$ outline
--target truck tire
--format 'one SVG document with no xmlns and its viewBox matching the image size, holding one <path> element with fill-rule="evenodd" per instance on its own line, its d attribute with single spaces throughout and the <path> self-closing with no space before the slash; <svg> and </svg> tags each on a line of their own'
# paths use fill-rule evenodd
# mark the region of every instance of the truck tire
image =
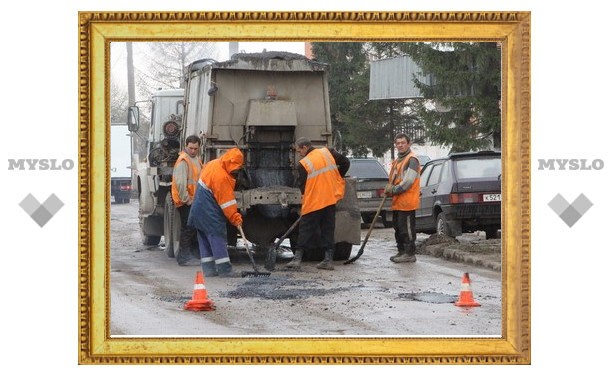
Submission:
<svg viewBox="0 0 612 378">
<path fill-rule="evenodd" d="M 336 261 L 345 260 L 349 260 L 352 249 L 352 244 L 345 242 L 339 242 L 335 244 L 335 248 L 333 260 Z M 319 248 L 311 249 L 305 251 L 303 257 L 303 261 L 322 261 L 324 258 L 324 253 L 323 249 Z"/>
<path fill-rule="evenodd" d="M 172 193 L 168 192 L 165 198 L 164 207 L 164 217 L 163 221 L 164 227 L 164 243 L 165 245 L 164 250 L 169 258 L 175 258 L 174 243 L 173 227 L 174 217 L 174 205 L 171 194 Z"/>
<path fill-rule="evenodd" d="M 312 249 L 307 249 L 304 251 L 302 260 L 305 261 L 322 261 L 324 257 L 324 253 L 322 249 L 320 248 L 316 248 Z"/>
<path fill-rule="evenodd" d="M 143 245 L 150 246 L 158 245 L 160 243 L 161 237 L 162 236 L 154 235 L 146 235 L 142 232 L 142 228 L 141 230 L 141 240 Z"/>
<path fill-rule="evenodd" d="M 334 262 L 335 261 L 344 260 L 348 260 L 350 257 L 352 249 L 352 244 L 345 242 L 339 242 L 335 244 Z"/>
</svg>

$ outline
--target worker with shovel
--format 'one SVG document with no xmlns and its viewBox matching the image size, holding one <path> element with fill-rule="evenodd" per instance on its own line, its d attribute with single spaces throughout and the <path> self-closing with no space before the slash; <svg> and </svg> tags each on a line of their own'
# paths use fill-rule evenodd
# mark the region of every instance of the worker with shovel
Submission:
<svg viewBox="0 0 612 378">
<path fill-rule="evenodd" d="M 396 134 L 394 141 L 398 152 L 398 158 L 392 163 L 389 182 L 385 188 L 385 193 L 393 198 L 391 208 L 393 214 L 392 219 L 398 253 L 389 259 L 395 263 L 416 262 L 416 246 L 415 211 L 419 207 L 420 199 L 420 165 L 416 155 L 410 150 L 410 139 L 405 133 Z"/>
<path fill-rule="evenodd" d="M 179 250 L 174 252 L 177 253 L 177 263 L 182 266 L 187 265 L 191 259 L 199 257 L 199 253 L 196 230 L 187 225 L 187 221 L 195 194 L 197 185 L 197 181 L 201 172 L 202 164 L 198 154 L 200 147 L 200 138 L 195 135 L 190 135 L 186 140 L 184 149 L 180 154 L 174 166 L 171 188 L 171 195 L 175 206 L 178 210 L 180 216 L 181 230 L 179 245 Z"/>
<path fill-rule="evenodd" d="M 230 275 L 232 268 L 227 247 L 227 232 L 226 221 L 230 222 L 233 226 L 238 227 L 242 225 L 243 219 L 238 209 L 234 191 L 237 173 L 243 165 L 243 154 L 238 148 L 232 148 L 219 158 L 209 161 L 202 170 L 199 178 L 196 192 L 188 220 L 188 224 L 196 229 L 199 245 L 202 270 L 206 277 L 218 275 L 223 276 Z"/>
<path fill-rule="evenodd" d="M 296 150 L 302 158 L 297 168 L 298 172 L 297 183 L 303 195 L 299 228 L 298 241 L 293 260 L 286 265 L 286 269 L 299 269 L 303 257 L 304 249 L 319 245 L 324 249 L 324 260 L 317 265 L 317 269 L 333 270 L 334 240 L 336 203 L 344 196 L 345 183 L 343 178 L 350 166 L 350 160 L 333 149 L 323 148 L 315 149 L 309 139 L 302 137 L 296 140 L 295 145 Z"/>
</svg>

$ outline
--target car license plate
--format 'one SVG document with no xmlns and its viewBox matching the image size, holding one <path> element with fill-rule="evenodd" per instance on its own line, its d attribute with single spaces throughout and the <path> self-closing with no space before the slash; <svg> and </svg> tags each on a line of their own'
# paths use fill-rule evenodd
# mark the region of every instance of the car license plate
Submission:
<svg viewBox="0 0 612 378">
<path fill-rule="evenodd" d="M 501 200 L 501 194 L 483 194 L 483 202 L 500 202 Z"/>
<path fill-rule="evenodd" d="M 370 191 L 358 191 L 357 194 L 357 198 L 362 199 L 368 198 L 372 198 L 372 192 Z"/>
</svg>

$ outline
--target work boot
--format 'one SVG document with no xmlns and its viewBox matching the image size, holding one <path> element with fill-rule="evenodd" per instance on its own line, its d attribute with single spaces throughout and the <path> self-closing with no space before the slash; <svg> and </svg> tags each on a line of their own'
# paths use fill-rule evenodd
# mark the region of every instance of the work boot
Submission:
<svg viewBox="0 0 612 378">
<path fill-rule="evenodd" d="M 194 256 L 189 252 L 185 253 L 183 249 L 181 248 L 177 253 L 177 262 L 179 266 L 195 266 L 199 265 L 200 261 L 199 257 L 197 258 Z"/>
<path fill-rule="evenodd" d="M 294 254 L 294 258 L 285 266 L 288 269 L 292 270 L 296 270 L 300 269 L 300 265 L 302 260 L 303 254 L 303 250 L 301 249 L 296 249 Z"/>
<path fill-rule="evenodd" d="M 406 251 L 404 250 L 398 250 L 397 254 L 393 256 L 390 257 L 390 260 L 393 261 L 393 259 L 398 257 L 406 253 Z"/>
<path fill-rule="evenodd" d="M 214 261 L 207 261 L 209 262 L 205 262 L 201 263 L 202 270 L 205 277 L 217 276 L 218 275 L 216 267 Z"/>
<path fill-rule="evenodd" d="M 334 270 L 334 267 L 332 261 L 333 261 L 334 249 L 330 249 L 325 251 L 325 253 L 324 260 L 315 266 L 319 269 L 330 270 Z"/>
<path fill-rule="evenodd" d="M 216 264 L 216 267 L 218 275 L 222 277 L 227 277 L 231 275 L 232 270 L 232 266 L 230 262 L 223 262 L 225 263 Z"/>
<path fill-rule="evenodd" d="M 399 256 L 396 257 L 396 256 L 391 257 L 391 261 L 396 262 L 394 263 L 414 262 L 416 262 L 416 256 L 413 254 L 404 253 Z"/>
</svg>

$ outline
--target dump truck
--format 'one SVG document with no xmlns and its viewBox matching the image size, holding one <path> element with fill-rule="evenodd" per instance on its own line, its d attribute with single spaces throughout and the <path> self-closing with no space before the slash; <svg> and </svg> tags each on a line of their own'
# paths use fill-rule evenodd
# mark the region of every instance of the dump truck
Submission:
<svg viewBox="0 0 612 378">
<path fill-rule="evenodd" d="M 169 257 L 174 257 L 177 249 L 180 232 L 180 220 L 178 212 L 175 208 L 171 196 L 171 185 L 174 164 L 181 149 L 180 133 L 184 99 L 184 89 L 159 89 L 151 95 L 150 100 L 138 101 L 141 103 L 146 102 L 150 108 L 150 125 L 148 131 L 140 135 L 146 145 L 144 156 L 142 160 L 136 153 L 132 154 L 136 168 L 134 181 L 139 201 L 139 222 L 142 241 L 145 246 L 158 245 L 164 235 L 164 248 Z M 128 108 L 128 128 L 136 134 L 141 126 L 140 106 L 134 104 Z"/>
<path fill-rule="evenodd" d="M 168 150 L 161 155 L 171 158 L 163 161 L 165 167 L 170 168 L 176 159 L 172 148 L 180 146 L 190 134 L 201 137 L 201 156 L 204 163 L 217 158 L 233 147 L 239 147 L 245 156 L 244 168 L 238 178 L 235 193 L 239 210 L 243 216 L 243 228 L 247 239 L 255 245 L 256 251 L 269 254 L 273 245 L 299 219 L 302 196 L 295 184 L 300 157 L 294 149 L 294 141 L 300 137 L 308 137 L 315 147 L 334 147 L 335 139 L 330 117 L 327 72 L 328 64 L 308 59 L 302 55 L 286 52 L 236 53 L 229 60 L 220 62 L 210 59 L 197 60 L 186 66 L 184 78 L 184 110 L 181 116 L 179 143 L 159 141 L 159 146 Z M 352 246 L 360 243 L 361 218 L 356 198 L 355 180 L 347 176 L 345 180 L 345 197 L 337 204 L 335 236 L 335 260 L 345 260 L 350 257 Z M 304 260 L 323 260 L 323 250 L 315 245 L 304 252 Z M 298 226 L 287 237 L 293 250 L 297 242 Z M 179 220 L 178 216 L 171 216 L 169 229 L 175 229 Z M 168 194 L 171 177 L 165 175 L 165 179 Z M 176 127 L 172 126 L 172 134 L 166 132 L 167 137 L 174 137 Z M 237 235 L 228 235 L 231 244 Z M 158 202 L 164 193 L 156 192 Z M 169 222 L 164 216 L 163 224 Z"/>
</svg>

